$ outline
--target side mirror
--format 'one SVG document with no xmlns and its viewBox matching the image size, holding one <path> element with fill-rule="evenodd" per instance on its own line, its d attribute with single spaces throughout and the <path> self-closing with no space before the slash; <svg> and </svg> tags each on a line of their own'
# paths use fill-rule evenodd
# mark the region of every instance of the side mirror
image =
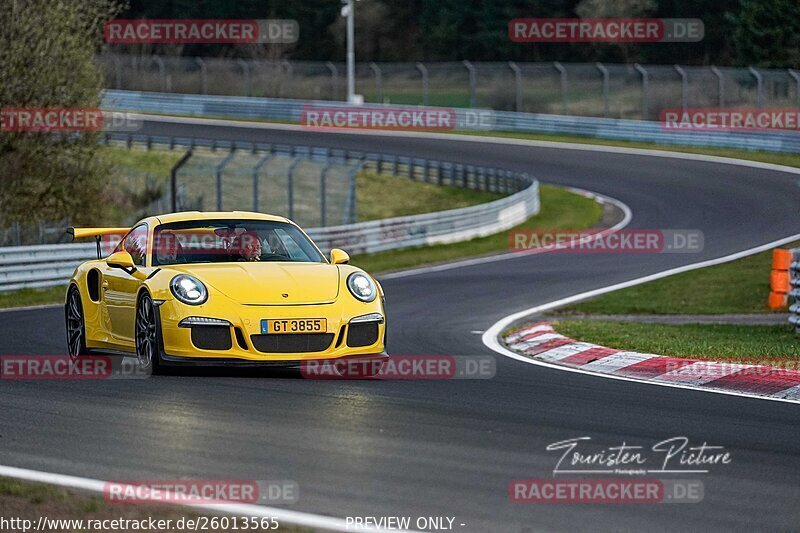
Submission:
<svg viewBox="0 0 800 533">
<path fill-rule="evenodd" d="M 331 263 L 335 265 L 338 264 L 347 264 L 350 260 L 349 255 L 344 251 L 340 249 L 332 249 L 330 253 Z"/>
<path fill-rule="evenodd" d="M 106 261 L 109 266 L 116 268 L 120 268 L 127 271 L 130 270 L 135 270 L 135 266 L 132 257 L 129 252 L 125 251 L 119 251 L 112 254 L 108 257 Z"/>
</svg>

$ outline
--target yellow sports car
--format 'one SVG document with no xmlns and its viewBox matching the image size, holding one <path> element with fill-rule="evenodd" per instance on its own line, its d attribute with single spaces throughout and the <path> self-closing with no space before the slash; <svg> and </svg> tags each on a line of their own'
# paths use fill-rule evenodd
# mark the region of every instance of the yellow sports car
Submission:
<svg viewBox="0 0 800 533">
<path fill-rule="evenodd" d="M 386 357 L 384 296 L 380 283 L 361 269 L 348 265 L 349 257 L 343 250 L 332 249 L 329 261 L 301 228 L 286 218 L 247 212 L 185 212 L 145 218 L 132 228 L 69 228 L 75 239 L 93 237 L 97 240 L 98 259 L 81 263 L 72 276 L 66 293 L 65 314 L 69 355 L 75 358 L 93 351 L 135 353 L 142 367 L 156 373 L 165 366 L 187 364 L 239 365 L 277 363 L 300 365 L 303 361 L 338 360 L 351 357 L 382 362 Z M 101 238 L 118 234 L 125 234 L 112 253 L 101 260 Z"/>
</svg>

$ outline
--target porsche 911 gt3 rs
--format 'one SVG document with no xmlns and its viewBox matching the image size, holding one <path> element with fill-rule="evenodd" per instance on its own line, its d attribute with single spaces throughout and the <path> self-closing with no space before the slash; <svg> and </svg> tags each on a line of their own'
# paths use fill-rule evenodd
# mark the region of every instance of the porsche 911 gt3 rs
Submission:
<svg viewBox="0 0 800 533">
<path fill-rule="evenodd" d="M 131 228 L 70 228 L 75 239 L 92 237 L 98 240 L 98 259 L 81 263 L 72 276 L 66 293 L 65 314 L 69 354 L 75 358 L 93 351 L 135 353 L 141 366 L 156 372 L 164 366 L 187 364 L 231 364 L 298 363 L 305 361 L 358 357 L 385 359 L 385 324 L 384 295 L 380 285 L 369 273 L 348 264 L 349 256 L 342 250 L 332 249 L 329 261 L 301 228 L 286 218 L 256 213 L 234 212 L 185 212 L 145 218 Z M 100 238 L 125 233 L 111 254 L 100 259 Z"/>
</svg>

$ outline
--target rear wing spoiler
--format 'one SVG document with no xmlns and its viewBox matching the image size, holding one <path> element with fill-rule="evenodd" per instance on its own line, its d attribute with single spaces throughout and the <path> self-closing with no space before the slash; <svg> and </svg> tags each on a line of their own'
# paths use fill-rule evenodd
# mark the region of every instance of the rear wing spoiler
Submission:
<svg viewBox="0 0 800 533">
<path fill-rule="evenodd" d="M 83 228 L 69 227 L 66 231 L 68 235 L 72 235 L 73 241 L 76 239 L 94 237 L 97 248 L 97 257 L 99 260 L 102 256 L 100 244 L 103 236 L 118 235 L 123 236 L 129 232 L 131 228 Z"/>
</svg>

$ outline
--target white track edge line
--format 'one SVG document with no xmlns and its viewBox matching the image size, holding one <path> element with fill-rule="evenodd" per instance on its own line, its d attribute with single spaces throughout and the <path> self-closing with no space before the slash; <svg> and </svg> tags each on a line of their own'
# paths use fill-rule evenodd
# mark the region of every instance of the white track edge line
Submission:
<svg viewBox="0 0 800 533">
<path fill-rule="evenodd" d="M 198 503 L 185 505 L 173 504 L 183 507 L 245 516 L 268 517 L 275 518 L 280 522 L 307 527 L 318 528 L 330 531 L 352 531 L 352 527 L 348 527 L 345 520 L 337 518 L 303 512 L 250 504 L 236 504 L 232 503 L 218 504 L 210 504 Z M 50 473 L 8 466 L 0 465 L 0 476 L 34 482 L 46 483 L 52 485 L 104 494 L 106 482 L 88 478 Z M 359 531 L 375 533 L 386 530 L 381 529 L 358 527 Z M 404 533 L 402 529 L 398 533 Z"/>
<path fill-rule="evenodd" d="M 604 378 L 621 380 L 653 385 L 685 389 L 758 399 L 800 404 L 800 400 L 781 398 L 735 391 L 728 391 L 697 386 L 669 383 L 655 382 L 650 380 L 583 370 L 579 368 L 550 363 L 519 354 L 508 349 L 500 343 L 499 336 L 505 328 L 514 322 L 527 316 L 539 313 L 579 301 L 680 273 L 729 262 L 780 246 L 800 239 L 800 234 L 795 234 L 784 238 L 722 257 L 682 266 L 623 282 L 577 294 L 542 304 L 511 314 L 494 323 L 482 336 L 482 341 L 485 346 L 499 354 L 530 364 Z"/>
</svg>

